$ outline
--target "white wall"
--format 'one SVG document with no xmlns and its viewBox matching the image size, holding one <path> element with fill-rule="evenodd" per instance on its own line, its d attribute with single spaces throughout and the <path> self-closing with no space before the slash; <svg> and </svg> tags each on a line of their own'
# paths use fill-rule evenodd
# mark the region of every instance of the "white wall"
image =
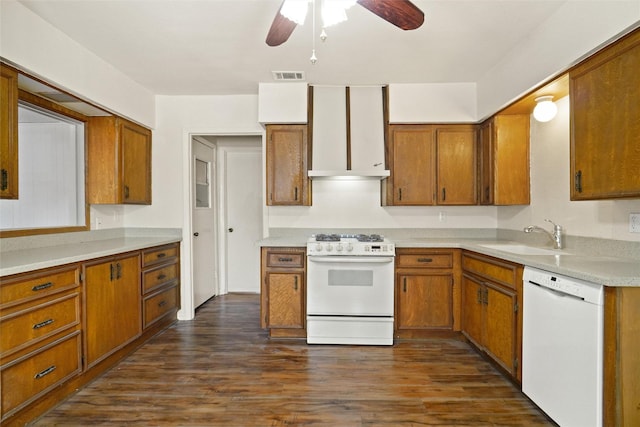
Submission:
<svg viewBox="0 0 640 427">
<path fill-rule="evenodd" d="M 350 181 L 316 180 L 312 182 L 313 196 L 313 207 L 296 207 L 274 206 L 268 208 L 268 226 L 274 228 L 453 228 L 496 228 L 496 207 L 465 206 L 395 207 L 380 207 L 380 181 L 376 180 Z M 440 218 L 441 211 L 444 215 L 442 222 Z"/>
<path fill-rule="evenodd" d="M 569 201 L 569 195 L 571 183 L 569 157 L 570 144 L 569 117 L 569 96 L 557 101 L 558 115 L 551 122 L 541 123 L 531 119 L 531 204 L 526 207 L 498 207 L 498 228 L 521 230 L 527 225 L 534 224 L 550 229 L 550 224 L 543 222 L 546 217 L 563 226 L 568 235 L 602 238 L 631 241 L 640 241 L 640 233 L 630 233 L 628 229 L 629 225 L 629 212 L 640 212 L 640 199 L 628 200 L 584 201 Z"/>
<path fill-rule="evenodd" d="M 152 93 L 48 23 L 18 2 L 10 0 L 1 0 L 0 5 L 0 55 L 25 70 L 48 82 L 77 96 L 152 128 L 155 124 L 155 99 Z"/>
<path fill-rule="evenodd" d="M 553 76 L 567 69 L 627 28 L 633 26 L 637 26 L 640 21 L 640 0 L 614 0 L 610 1 L 568 1 L 559 8 L 557 12 L 514 48 L 506 57 L 487 72 L 485 76 L 477 82 L 478 118 L 486 118 Z"/>
</svg>

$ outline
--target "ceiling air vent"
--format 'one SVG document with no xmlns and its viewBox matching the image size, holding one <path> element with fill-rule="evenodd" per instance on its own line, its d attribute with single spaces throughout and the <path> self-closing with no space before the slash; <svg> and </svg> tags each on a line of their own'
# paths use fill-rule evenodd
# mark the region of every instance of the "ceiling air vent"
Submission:
<svg viewBox="0 0 640 427">
<path fill-rule="evenodd" d="M 304 72 L 298 71 L 274 71 L 272 72 L 274 80 L 279 81 L 301 81 L 305 80 Z"/>
</svg>

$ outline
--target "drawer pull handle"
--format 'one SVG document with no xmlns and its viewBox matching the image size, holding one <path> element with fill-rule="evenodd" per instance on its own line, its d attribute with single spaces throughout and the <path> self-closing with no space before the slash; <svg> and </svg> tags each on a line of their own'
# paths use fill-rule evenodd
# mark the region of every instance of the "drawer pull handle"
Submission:
<svg viewBox="0 0 640 427">
<path fill-rule="evenodd" d="M 57 366 L 53 365 L 38 373 L 34 376 L 34 379 L 39 379 L 51 373 L 52 372 L 57 368 L 55 367 Z"/>
<path fill-rule="evenodd" d="M 162 280 L 166 278 L 167 276 L 164 274 L 160 274 L 157 276 L 157 280 Z"/>
<path fill-rule="evenodd" d="M 34 324 L 33 327 L 34 330 L 39 329 L 43 327 L 47 326 L 53 323 L 55 321 L 52 319 L 48 319 L 39 323 Z"/>
<path fill-rule="evenodd" d="M 433 261 L 433 259 L 431 258 L 418 258 L 417 261 L 421 263 L 429 263 Z"/>
<path fill-rule="evenodd" d="M 49 288 L 53 286 L 53 283 L 51 282 L 48 282 L 32 287 L 32 291 L 36 292 L 37 291 L 43 290 Z"/>
<path fill-rule="evenodd" d="M 167 304 L 166 300 L 163 300 L 158 303 L 158 307 L 162 307 L 166 305 Z"/>
<path fill-rule="evenodd" d="M 293 261 L 293 258 L 281 257 L 277 259 L 279 260 L 277 261 L 282 262 L 289 262 Z"/>
<path fill-rule="evenodd" d="M 162 258 L 166 257 L 166 253 L 158 253 L 157 256 L 157 258 Z"/>
</svg>

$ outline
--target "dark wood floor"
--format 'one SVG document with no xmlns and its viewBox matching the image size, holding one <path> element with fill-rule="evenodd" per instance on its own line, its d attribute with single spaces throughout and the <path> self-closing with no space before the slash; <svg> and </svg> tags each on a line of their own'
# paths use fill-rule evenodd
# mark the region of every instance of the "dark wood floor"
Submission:
<svg viewBox="0 0 640 427">
<path fill-rule="evenodd" d="M 179 322 L 150 341 L 121 363 L 37 421 L 35 426 L 123 425 L 132 423 L 147 426 L 440 426 L 553 426 L 523 394 L 464 342 L 442 339 L 398 343 L 392 347 L 348 346 L 309 346 L 303 341 L 269 340 L 265 332 L 259 328 L 259 300 L 257 295 L 229 295 L 211 300 L 197 311 L 195 320 Z"/>
</svg>

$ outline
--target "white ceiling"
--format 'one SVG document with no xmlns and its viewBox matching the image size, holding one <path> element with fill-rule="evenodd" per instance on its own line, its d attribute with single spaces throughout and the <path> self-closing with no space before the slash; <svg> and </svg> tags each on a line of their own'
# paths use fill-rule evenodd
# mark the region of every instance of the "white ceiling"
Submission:
<svg viewBox="0 0 640 427">
<path fill-rule="evenodd" d="M 360 84 L 466 82 L 476 82 L 498 61 L 505 56 L 560 7 L 567 0 L 412 0 L 425 14 L 425 23 L 418 30 L 402 31 L 357 4 L 348 11 L 349 21 L 327 29 L 329 37 L 326 42 L 316 41 L 317 64 L 312 65 L 309 60 L 313 44 L 311 19 L 297 28 L 287 42 L 277 48 L 265 45 L 265 37 L 282 0 L 21 0 L 21 3 L 88 49 L 155 94 L 174 95 L 257 94 L 258 82 L 273 82 L 272 71 L 304 71 L 309 84 Z"/>
</svg>

